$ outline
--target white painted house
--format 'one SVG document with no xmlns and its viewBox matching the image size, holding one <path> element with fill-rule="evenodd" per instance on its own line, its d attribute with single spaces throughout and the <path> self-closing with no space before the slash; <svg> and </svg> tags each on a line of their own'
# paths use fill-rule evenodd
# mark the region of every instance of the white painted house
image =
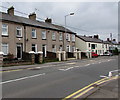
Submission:
<svg viewBox="0 0 120 100">
<path fill-rule="evenodd" d="M 99 39 L 99 36 L 98 35 L 90 36 L 85 36 L 77 35 L 76 38 L 76 47 L 79 51 L 84 52 L 88 52 L 88 51 L 97 53 L 99 55 L 103 55 L 103 54 L 105 51 L 106 50 L 105 47 L 106 46 L 103 42 L 103 40 Z"/>
</svg>

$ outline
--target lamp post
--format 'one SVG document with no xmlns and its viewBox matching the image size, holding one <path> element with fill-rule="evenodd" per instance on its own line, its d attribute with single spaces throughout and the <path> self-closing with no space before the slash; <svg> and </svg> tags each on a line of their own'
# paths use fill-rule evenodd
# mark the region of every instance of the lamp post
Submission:
<svg viewBox="0 0 120 100">
<path fill-rule="evenodd" d="M 65 32 L 66 34 L 66 17 L 69 16 L 74 15 L 74 13 L 70 13 L 70 14 L 65 15 Z M 63 52 L 65 50 L 64 41 L 65 41 L 64 38 L 65 34 L 64 34 L 63 39 Z"/>
</svg>

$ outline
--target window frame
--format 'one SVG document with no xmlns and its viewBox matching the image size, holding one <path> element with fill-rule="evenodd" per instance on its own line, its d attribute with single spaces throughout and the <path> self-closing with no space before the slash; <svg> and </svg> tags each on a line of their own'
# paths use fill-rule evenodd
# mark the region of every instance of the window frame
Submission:
<svg viewBox="0 0 120 100">
<path fill-rule="evenodd" d="M 36 29 L 32 29 L 32 30 L 31 34 L 32 38 L 36 38 L 37 38 L 36 31 Z M 34 32 L 34 37 L 33 36 L 33 32 Z M 34 30 L 34 31 L 33 31 L 33 30 Z"/>
<path fill-rule="evenodd" d="M 6 24 L 2 24 L 2 36 L 8 36 L 8 25 Z M 7 31 L 6 34 L 3 34 L 3 28 L 6 28 Z M 3 27 L 3 25 L 6 25 L 6 27 Z"/>
<path fill-rule="evenodd" d="M 59 36 L 59 40 L 62 41 L 63 40 L 63 36 L 62 32 L 58 33 L 61 34 Z"/>
<path fill-rule="evenodd" d="M 30 46 L 32 46 L 31 50 L 33 47 L 33 45 L 35 45 L 34 48 L 35 46 L 35 51 L 34 51 L 36 54 L 37 50 L 37 44 L 33 44 Z"/>
<path fill-rule="evenodd" d="M 71 36 L 68 32 L 68 39 L 69 43 L 71 39 L 70 35 Z"/>
<path fill-rule="evenodd" d="M 8 43 L 2 43 L 2 51 L 4 54 L 2 55 L 8 55 L 9 47 Z M 6 54 L 4 53 L 3 48 L 3 44 L 6 44 L 7 50 L 6 49 L 7 53 Z M 5 46 L 4 45 L 4 47 L 5 47 Z"/>
<path fill-rule="evenodd" d="M 16 27 L 16 36 L 18 37 L 22 37 L 22 27 L 18 27 L 20 26 Z M 21 33 L 19 36 L 17 33 L 17 31 L 20 31 Z M 19 30 L 19 28 L 20 28 L 20 29 Z"/>
<path fill-rule="evenodd" d="M 75 36 L 76 35 L 72 34 L 72 42 L 75 42 Z"/>
<path fill-rule="evenodd" d="M 47 38 L 45 29 L 43 32 L 42 30 L 42 40 L 46 40 Z M 44 33 L 44 34 L 43 35 L 43 33 Z M 44 37 L 43 38 L 43 36 L 44 36 Z"/>
<path fill-rule="evenodd" d="M 52 40 L 56 40 L 56 33 L 54 32 L 52 32 Z"/>
<path fill-rule="evenodd" d="M 52 52 L 54 52 L 55 54 L 56 50 L 56 45 L 54 43 L 52 46 Z M 54 45 L 54 49 L 53 47 Z"/>
</svg>

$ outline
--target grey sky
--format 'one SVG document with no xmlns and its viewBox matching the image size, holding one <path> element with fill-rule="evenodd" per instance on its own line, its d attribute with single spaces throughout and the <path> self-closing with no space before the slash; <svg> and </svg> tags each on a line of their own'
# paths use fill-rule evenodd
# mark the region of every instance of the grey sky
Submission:
<svg viewBox="0 0 120 100">
<path fill-rule="evenodd" d="M 70 29 L 78 34 L 83 35 L 90 35 L 99 34 L 101 39 L 106 40 L 110 35 L 110 33 L 113 33 L 113 38 L 116 38 L 117 40 L 118 30 L 118 3 L 116 2 L 9 2 L 11 3 L 4 2 L 2 6 L 9 7 L 13 5 L 16 11 L 17 10 L 28 14 L 35 11 L 38 17 L 44 19 L 48 18 L 52 18 L 53 22 L 54 23 L 58 24 L 63 25 L 65 24 L 65 20 L 64 16 L 70 13 L 70 12 L 74 12 L 76 14 L 73 16 L 68 16 L 67 19 L 67 27 L 68 25 Z M 21 14 L 16 13 L 16 15 L 20 15 Z M 36 8 L 38 9 L 36 12 L 35 9 Z M 4 11 L 6 11 L 6 9 L 1 10 Z M 28 17 L 25 15 L 21 15 L 23 16 Z"/>
</svg>

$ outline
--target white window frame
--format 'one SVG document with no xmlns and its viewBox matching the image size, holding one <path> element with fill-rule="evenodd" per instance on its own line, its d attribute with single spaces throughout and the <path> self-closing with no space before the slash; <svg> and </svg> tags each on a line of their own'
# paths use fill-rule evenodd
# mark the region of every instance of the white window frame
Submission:
<svg viewBox="0 0 120 100">
<path fill-rule="evenodd" d="M 9 49 L 8 44 L 9 43 L 2 43 L 2 52 L 5 54 L 3 55 L 7 55 L 9 50 L 7 49 Z M 6 49 L 7 53 L 4 53 L 3 48 L 3 44 L 5 48 L 5 44 L 6 44 L 7 50 Z"/>
<path fill-rule="evenodd" d="M 52 40 L 56 40 L 56 33 L 54 32 L 52 32 Z"/>
<path fill-rule="evenodd" d="M 63 35 L 60 31 L 59 40 L 63 40 Z"/>
<path fill-rule="evenodd" d="M 37 44 L 31 44 L 36 46 L 34 46 L 35 48 L 35 54 L 37 51 Z M 33 46 L 32 45 L 32 47 L 33 47 Z"/>
<path fill-rule="evenodd" d="M 2 24 L 2 33 L 3 36 L 8 36 L 8 25 L 6 24 Z M 5 33 L 3 33 L 3 28 L 7 30 L 5 35 Z M 3 26 L 4 25 L 6 25 L 6 27 Z"/>
<path fill-rule="evenodd" d="M 16 36 L 18 37 L 22 37 L 22 27 L 16 27 Z M 17 30 L 20 31 L 20 35 L 17 34 Z"/>
<path fill-rule="evenodd" d="M 68 34 L 68 41 L 70 41 L 70 34 Z"/>
<path fill-rule="evenodd" d="M 72 41 L 75 42 L 75 35 L 73 33 L 72 37 Z"/>
<path fill-rule="evenodd" d="M 31 32 L 32 38 L 36 38 L 36 29 L 32 29 L 32 34 Z M 33 35 L 34 32 L 34 37 Z"/>
<path fill-rule="evenodd" d="M 66 40 L 68 40 L 68 33 L 66 33 Z"/>
<path fill-rule="evenodd" d="M 52 46 L 52 52 L 56 52 L 56 45 L 53 45 Z M 53 47 L 54 46 L 54 49 Z"/>
<path fill-rule="evenodd" d="M 46 31 L 42 31 L 42 39 L 46 39 Z"/>
<path fill-rule="evenodd" d="M 76 51 L 75 50 L 75 46 L 72 46 L 72 52 Z"/>
<path fill-rule="evenodd" d="M 72 51 L 70 49 L 70 45 L 67 45 L 66 47 L 66 51 L 68 52 Z"/>
</svg>

